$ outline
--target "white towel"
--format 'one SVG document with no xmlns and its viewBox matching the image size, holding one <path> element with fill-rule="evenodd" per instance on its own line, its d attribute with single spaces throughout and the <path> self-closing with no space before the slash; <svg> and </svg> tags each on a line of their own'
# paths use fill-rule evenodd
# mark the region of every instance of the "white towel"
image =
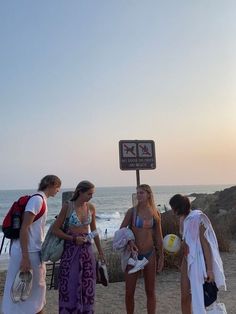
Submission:
<svg viewBox="0 0 236 314">
<path fill-rule="evenodd" d="M 194 210 L 186 217 L 184 221 L 183 232 L 183 238 L 188 246 L 189 248 L 189 253 L 187 258 L 188 264 L 188 274 L 190 281 L 191 290 L 192 298 L 192 308 L 193 314 L 206 314 L 206 311 L 204 305 L 203 287 L 202 286 L 206 277 L 206 269 L 203 252 L 200 240 L 199 231 L 200 224 L 203 223 L 206 229 L 205 236 L 210 245 L 212 253 L 213 259 L 213 269 L 215 280 L 217 287 L 226 290 L 225 279 L 223 265 L 219 252 L 217 240 L 213 229 L 209 219 L 201 210 Z"/>
<path fill-rule="evenodd" d="M 121 265 L 122 271 L 125 271 L 127 266 L 128 261 L 129 257 L 130 259 L 131 253 L 127 245 L 130 240 L 135 240 L 135 238 L 133 232 L 128 228 L 124 227 L 116 231 L 114 235 L 113 242 L 113 249 L 120 252 L 121 260 Z"/>
</svg>

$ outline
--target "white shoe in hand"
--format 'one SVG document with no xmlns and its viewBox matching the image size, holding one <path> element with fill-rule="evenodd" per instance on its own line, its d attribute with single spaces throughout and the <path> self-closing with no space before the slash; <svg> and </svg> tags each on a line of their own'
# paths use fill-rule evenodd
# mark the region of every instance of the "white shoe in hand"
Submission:
<svg viewBox="0 0 236 314">
<path fill-rule="evenodd" d="M 128 271 L 128 274 L 131 274 L 136 272 L 144 268 L 145 266 L 148 262 L 148 261 L 144 256 L 142 260 L 138 260 L 134 261 L 136 262 L 133 268 Z"/>
<path fill-rule="evenodd" d="M 23 272 L 19 271 L 16 276 L 11 289 L 11 297 L 14 303 L 15 302 L 24 301 L 29 297 L 32 287 L 32 272 L 31 270 L 27 272 Z"/>
</svg>

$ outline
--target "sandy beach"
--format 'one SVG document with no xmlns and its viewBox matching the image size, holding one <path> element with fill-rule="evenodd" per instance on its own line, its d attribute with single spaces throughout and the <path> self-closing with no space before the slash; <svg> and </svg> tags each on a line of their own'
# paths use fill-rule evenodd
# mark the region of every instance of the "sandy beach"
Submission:
<svg viewBox="0 0 236 314">
<path fill-rule="evenodd" d="M 181 314 L 180 305 L 180 273 L 174 269 L 165 269 L 161 274 L 157 275 L 156 291 L 157 299 L 157 313 L 164 314 Z M 95 314 L 118 314 L 125 313 L 125 306 L 124 302 L 125 294 L 125 289 L 124 282 L 117 283 L 110 283 L 108 287 L 105 287 L 97 284 Z M 232 242 L 230 253 L 221 253 L 225 271 L 227 286 L 227 292 L 223 291 L 219 292 L 218 302 L 224 302 L 226 306 L 228 314 L 236 314 L 236 303 L 235 299 L 236 283 L 236 242 Z M 136 307 L 135 310 L 135 314 L 146 313 L 146 301 L 144 289 L 144 283 L 142 277 L 138 281 L 135 298 L 136 302 L 135 303 Z M 48 314 L 58 314 L 58 290 L 47 290 L 47 303 L 44 311 Z"/>
</svg>

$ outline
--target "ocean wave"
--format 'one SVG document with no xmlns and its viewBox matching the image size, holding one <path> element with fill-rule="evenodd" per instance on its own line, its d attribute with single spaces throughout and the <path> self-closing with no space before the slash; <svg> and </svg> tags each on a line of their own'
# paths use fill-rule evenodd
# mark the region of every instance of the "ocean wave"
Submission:
<svg viewBox="0 0 236 314">
<path fill-rule="evenodd" d="M 96 219 L 110 220 L 113 219 L 119 219 L 121 218 L 121 214 L 117 211 L 114 213 L 97 213 L 96 215 Z"/>
</svg>

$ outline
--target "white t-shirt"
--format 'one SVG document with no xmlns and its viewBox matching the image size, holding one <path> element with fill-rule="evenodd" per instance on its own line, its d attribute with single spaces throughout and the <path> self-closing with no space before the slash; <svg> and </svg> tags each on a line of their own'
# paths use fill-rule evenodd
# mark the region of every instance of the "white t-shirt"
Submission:
<svg viewBox="0 0 236 314">
<path fill-rule="evenodd" d="M 28 248 L 28 252 L 36 252 L 41 250 L 41 246 L 43 241 L 45 237 L 45 228 L 47 216 L 47 198 L 45 194 L 41 191 L 36 193 L 42 195 L 42 197 L 38 195 L 31 197 L 26 206 L 25 211 L 31 212 L 35 215 L 37 215 L 40 211 L 42 207 L 43 203 L 43 198 L 45 203 L 46 208 L 45 209 L 45 213 L 38 219 L 31 224 L 29 228 Z M 12 245 L 12 249 L 17 249 L 21 248 L 19 239 L 13 241 Z"/>
</svg>

